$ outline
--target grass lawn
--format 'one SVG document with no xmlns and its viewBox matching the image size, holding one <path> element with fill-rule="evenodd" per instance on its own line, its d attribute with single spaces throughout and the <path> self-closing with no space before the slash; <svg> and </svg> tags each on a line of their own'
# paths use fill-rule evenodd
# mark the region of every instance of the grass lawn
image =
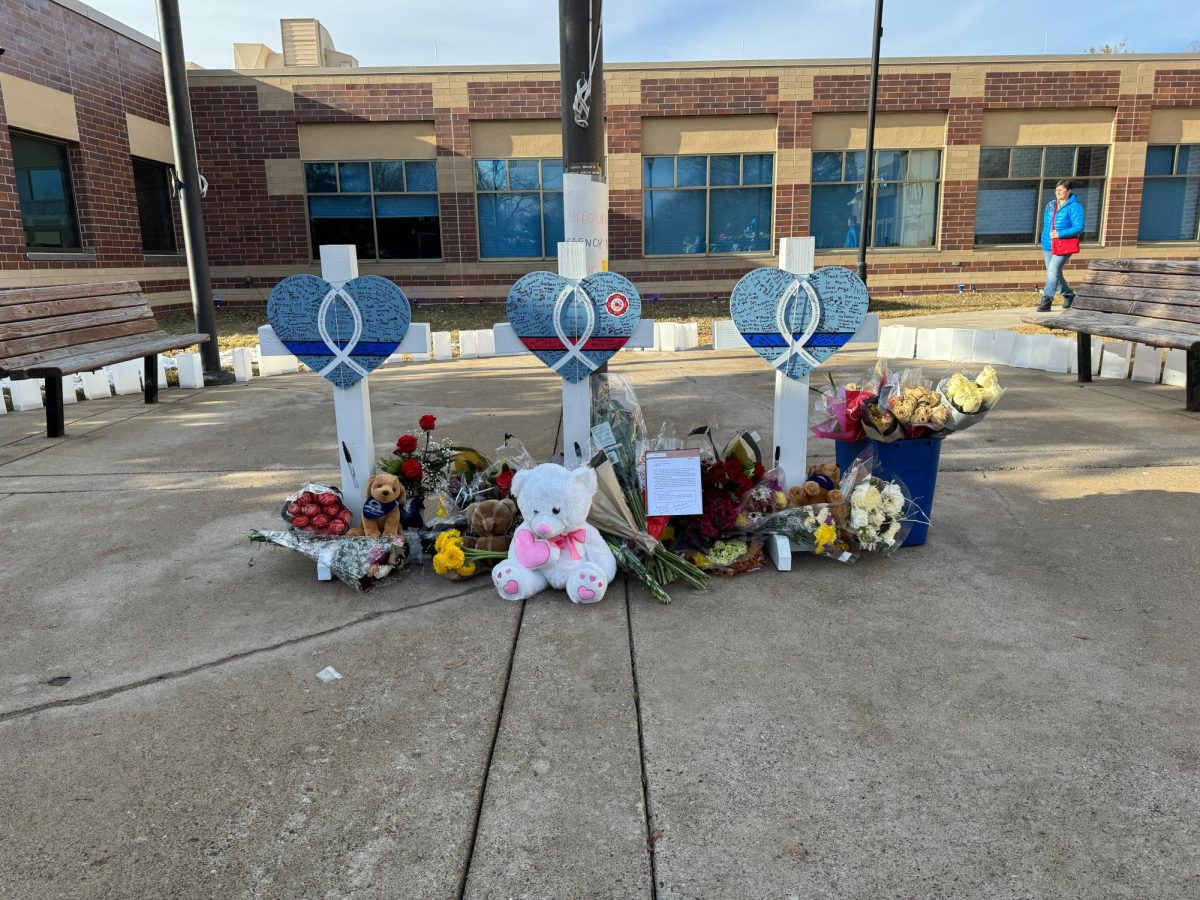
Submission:
<svg viewBox="0 0 1200 900">
<path fill-rule="evenodd" d="M 1006 291 L 927 294 L 879 297 L 872 300 L 871 311 L 883 319 L 939 313 L 982 311 L 1030 306 L 1030 291 Z M 429 322 L 432 331 L 480 330 L 506 320 L 504 303 L 456 303 L 441 305 L 421 304 L 413 308 L 413 322 Z M 729 317 L 727 300 L 671 301 L 646 302 L 643 311 L 647 318 L 669 322 L 697 322 L 701 346 L 712 342 L 712 321 Z M 217 325 L 221 349 L 257 346 L 257 327 L 266 323 L 265 309 L 227 309 L 217 309 Z M 159 322 L 168 333 L 183 334 L 196 330 L 190 313 L 166 313 L 159 316 Z M 1036 326 L 1024 326 L 1038 331 Z"/>
</svg>

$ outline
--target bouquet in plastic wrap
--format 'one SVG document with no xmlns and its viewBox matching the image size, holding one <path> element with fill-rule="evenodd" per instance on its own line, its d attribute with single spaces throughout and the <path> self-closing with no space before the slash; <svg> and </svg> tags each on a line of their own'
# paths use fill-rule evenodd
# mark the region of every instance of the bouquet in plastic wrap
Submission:
<svg viewBox="0 0 1200 900">
<path fill-rule="evenodd" d="M 758 535 L 778 534 L 787 538 L 794 544 L 821 556 L 827 556 L 844 563 L 857 559 L 856 547 L 848 530 L 848 520 L 844 511 L 845 504 L 840 508 L 827 503 L 790 507 L 762 518 L 753 526 L 753 532 Z"/>
<path fill-rule="evenodd" d="M 643 498 L 644 456 L 647 446 L 644 421 L 636 395 L 626 377 L 604 374 L 595 378 L 595 395 L 592 411 L 592 440 L 601 449 L 589 463 L 596 471 L 598 484 L 588 521 L 604 535 L 621 569 L 641 581 L 661 603 L 672 602 L 664 587 L 681 578 L 697 590 L 707 585 L 706 575 L 690 563 L 667 550 L 647 529 L 647 519 Z"/>
<path fill-rule="evenodd" d="M 978 423 L 995 406 L 1005 391 L 999 384 L 995 369 L 987 364 L 973 380 L 960 372 L 943 379 L 938 386 L 938 393 L 948 410 L 950 420 L 948 427 L 953 431 L 962 431 Z"/>
<path fill-rule="evenodd" d="M 946 407 L 932 380 L 927 379 L 920 368 L 910 368 L 890 375 L 880 392 L 880 397 L 896 420 L 903 428 L 905 438 L 931 437 L 945 429 L 950 419 L 950 412 Z"/>
<path fill-rule="evenodd" d="M 787 508 L 790 502 L 783 469 L 775 468 L 764 473 L 755 485 L 743 494 L 738 509 L 734 524 L 737 529 L 749 532 L 753 532 L 762 520 Z"/>
<path fill-rule="evenodd" d="M 521 441 L 506 434 L 504 443 L 493 452 L 490 460 L 473 449 L 461 448 L 451 465 L 451 472 L 444 489 L 437 494 L 437 512 L 430 524 L 449 522 L 462 524 L 464 511 L 473 503 L 485 500 L 502 500 L 510 497 L 513 478 L 518 471 L 534 467 L 535 461 Z"/>
<path fill-rule="evenodd" d="M 867 449 L 857 458 L 842 479 L 841 489 L 846 499 L 846 519 L 842 526 L 842 532 L 856 552 L 875 552 L 883 556 L 889 556 L 899 548 L 914 523 L 925 519 L 906 487 L 900 480 L 886 480 L 874 474 L 878 468 L 878 461 L 873 449 Z"/>
<path fill-rule="evenodd" d="M 293 530 L 320 536 L 337 537 L 346 534 L 354 515 L 343 503 L 341 493 L 337 487 L 316 483 L 307 483 L 286 498 L 280 513 Z"/>
<path fill-rule="evenodd" d="M 812 427 L 812 432 L 815 436 L 840 441 L 851 442 L 859 440 L 866 436 L 864 425 L 865 404 L 877 395 L 881 378 L 877 371 L 866 375 L 858 381 L 841 386 L 834 384 L 830 374 L 830 391 L 822 395 L 827 418 Z"/>
<path fill-rule="evenodd" d="M 251 541 L 269 543 L 296 551 L 308 558 L 327 566 L 334 577 L 360 592 L 369 591 L 402 569 L 408 561 L 409 550 L 405 535 L 384 538 L 362 537 L 340 537 L 333 539 L 298 531 L 282 531 L 262 530 L 250 532 Z"/>
</svg>

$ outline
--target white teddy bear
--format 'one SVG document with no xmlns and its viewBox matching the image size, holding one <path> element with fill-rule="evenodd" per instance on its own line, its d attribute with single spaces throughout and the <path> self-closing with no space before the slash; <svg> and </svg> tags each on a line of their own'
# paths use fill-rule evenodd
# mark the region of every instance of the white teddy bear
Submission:
<svg viewBox="0 0 1200 900">
<path fill-rule="evenodd" d="M 565 590 L 574 603 L 595 603 L 602 599 L 616 572 L 616 560 L 598 530 L 586 522 L 597 487 L 596 472 L 587 466 L 571 470 L 555 464 L 542 464 L 514 475 L 511 491 L 524 518 L 513 537 L 506 559 L 492 570 L 493 581 L 500 596 L 508 600 L 520 600 L 533 596 L 549 586 Z"/>
</svg>

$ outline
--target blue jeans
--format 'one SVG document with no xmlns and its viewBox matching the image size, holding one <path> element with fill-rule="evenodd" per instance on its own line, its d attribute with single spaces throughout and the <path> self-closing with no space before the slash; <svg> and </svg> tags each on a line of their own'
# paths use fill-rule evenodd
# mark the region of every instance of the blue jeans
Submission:
<svg viewBox="0 0 1200 900">
<path fill-rule="evenodd" d="M 1073 302 L 1075 294 L 1063 275 L 1063 268 L 1071 256 L 1058 256 L 1049 251 L 1043 250 L 1046 270 L 1046 281 L 1042 296 L 1044 301 L 1048 303 L 1052 301 L 1056 293 L 1061 293 L 1065 300 Z"/>
</svg>

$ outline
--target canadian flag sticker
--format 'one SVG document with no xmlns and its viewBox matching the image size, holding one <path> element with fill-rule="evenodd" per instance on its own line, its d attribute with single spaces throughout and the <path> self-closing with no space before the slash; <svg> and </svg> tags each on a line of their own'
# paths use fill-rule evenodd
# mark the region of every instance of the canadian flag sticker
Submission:
<svg viewBox="0 0 1200 900">
<path fill-rule="evenodd" d="M 627 297 L 623 293 L 615 292 L 608 296 L 605 304 L 609 313 L 615 317 L 619 317 L 625 314 L 629 307 L 629 302 Z"/>
</svg>

